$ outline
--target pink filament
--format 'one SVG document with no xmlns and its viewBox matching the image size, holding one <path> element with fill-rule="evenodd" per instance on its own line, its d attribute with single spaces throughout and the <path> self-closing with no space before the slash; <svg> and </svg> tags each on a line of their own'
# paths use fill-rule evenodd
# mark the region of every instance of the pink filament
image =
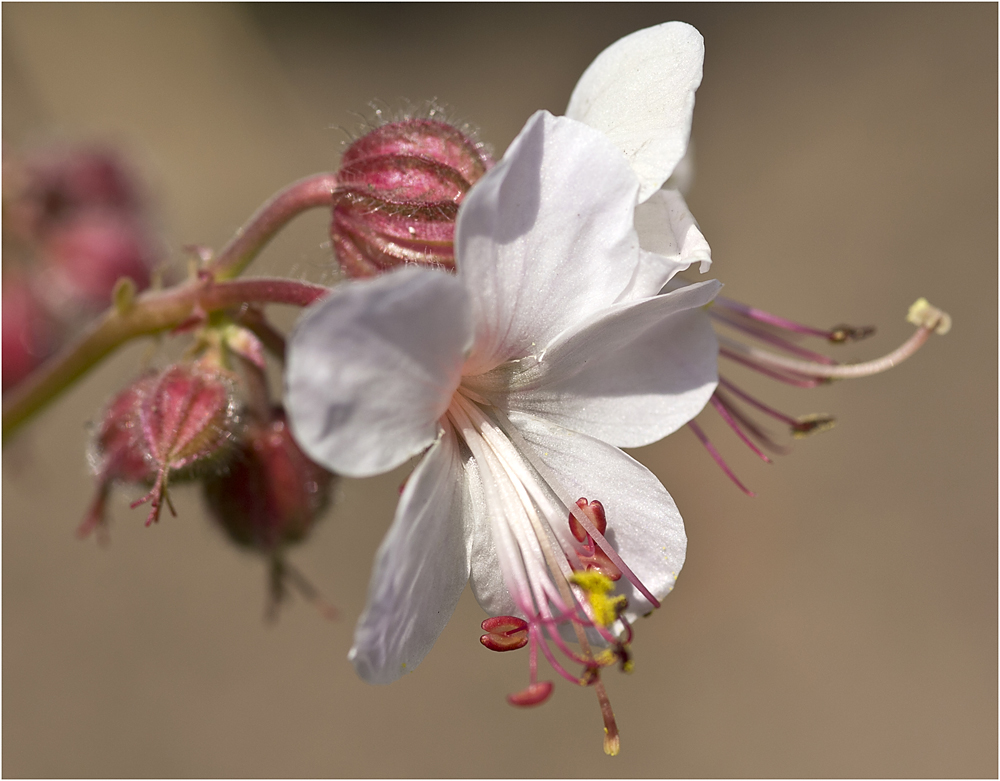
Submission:
<svg viewBox="0 0 1000 781">
<path fill-rule="evenodd" d="M 715 304 L 734 311 L 747 318 L 772 325 L 793 332 L 829 339 L 832 335 L 830 331 L 818 329 L 783 318 L 762 310 L 722 297 L 718 297 L 714 300 Z"/>
<path fill-rule="evenodd" d="M 742 400 L 768 415 L 793 427 L 798 424 L 798 420 L 775 409 L 767 405 L 753 397 L 729 381 L 724 378 L 720 377 L 719 384 L 742 399 Z"/>
<path fill-rule="evenodd" d="M 710 402 L 722 418 L 732 429 L 746 446 L 766 463 L 771 463 L 771 459 L 758 448 L 747 436 L 742 429 L 739 424 L 730 413 L 725 402 L 720 398 L 717 392 L 710 397 Z"/>
<path fill-rule="evenodd" d="M 736 329 L 748 334 L 752 337 L 772 345 L 791 354 L 825 364 L 832 364 L 837 363 L 832 359 L 819 353 L 806 349 L 757 327 L 739 322 L 721 313 L 709 310 L 711 315 L 717 320 L 732 328 Z"/>
<path fill-rule="evenodd" d="M 701 428 L 693 421 L 689 421 L 687 424 L 698 438 L 717 464 L 736 486 L 740 488 L 747 496 L 754 497 L 756 494 L 745 486 L 735 475 Z"/>
</svg>

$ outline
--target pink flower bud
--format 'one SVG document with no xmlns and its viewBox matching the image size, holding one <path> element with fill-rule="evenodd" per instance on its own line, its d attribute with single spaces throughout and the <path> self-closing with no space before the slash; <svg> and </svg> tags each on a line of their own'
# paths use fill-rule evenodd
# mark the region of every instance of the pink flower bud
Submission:
<svg viewBox="0 0 1000 781">
<path fill-rule="evenodd" d="M 173 513 L 167 492 L 168 481 L 190 477 L 198 470 L 219 462 L 231 454 L 240 422 L 233 375 L 220 369 L 199 363 L 183 363 L 171 366 L 145 386 L 139 388 L 137 399 L 138 420 L 142 436 L 155 472 L 155 481 L 150 492 L 131 506 L 135 507 L 149 501 L 151 506 L 147 525 L 157 520 L 164 499 Z"/>
<path fill-rule="evenodd" d="M 53 229 L 45 240 L 43 252 L 50 265 L 53 281 L 59 290 L 53 296 L 62 298 L 72 305 L 93 309 L 106 307 L 111 302 L 111 293 L 120 277 L 130 277 L 140 291 L 149 285 L 153 256 L 139 227 L 131 220 L 111 213 L 97 211 L 81 215 Z"/>
<path fill-rule="evenodd" d="M 142 400 L 156 381 L 156 375 L 148 375 L 141 378 L 115 396 L 106 408 L 91 444 L 90 459 L 93 471 L 100 481 L 119 481 L 131 483 L 154 482 L 156 475 L 152 457 L 142 432 L 139 413 Z"/>
<path fill-rule="evenodd" d="M 278 407 L 270 421 L 248 425 L 240 447 L 224 470 L 203 480 L 204 494 L 212 516 L 235 542 L 263 552 L 272 552 L 304 538 L 327 503 L 333 475 L 309 459 L 301 450 L 292 437 L 283 411 Z"/>
<path fill-rule="evenodd" d="M 3 282 L 2 305 L 2 389 L 6 390 L 19 382 L 41 363 L 55 345 L 55 334 L 53 324 L 41 302 L 37 299 L 29 284 L 17 276 L 5 276 Z"/>
<path fill-rule="evenodd" d="M 132 178 L 114 153 L 97 149 L 76 148 L 59 151 L 48 149 L 36 155 L 24 165 L 24 190 L 20 199 L 21 207 L 29 213 L 36 234 L 40 235 L 51 226 L 84 210 L 98 209 L 121 212 L 132 212 L 139 208 L 139 198 Z"/>
<path fill-rule="evenodd" d="M 105 409 L 91 445 L 89 457 L 98 483 L 97 495 L 77 533 L 82 536 L 103 525 L 106 501 L 113 482 L 152 485 L 152 490 L 132 504 L 133 508 L 148 501 L 152 505 L 146 524 L 157 521 L 163 501 L 171 506 L 167 492 L 168 482 L 190 478 L 201 468 L 220 463 L 232 452 L 239 428 L 234 375 L 214 367 L 196 362 L 173 365 L 159 374 L 151 374 L 138 379 L 114 398 Z"/>
<path fill-rule="evenodd" d="M 458 207 L 471 186 L 493 166 L 493 160 L 482 146 L 457 129 L 437 120 L 412 118 L 380 127 L 354 142 L 343 155 L 335 196 L 331 233 L 335 251 L 345 273 L 352 277 L 372 276 L 408 262 L 454 269 L 453 236 Z"/>
<path fill-rule="evenodd" d="M 98 484 L 97 493 L 84 519 L 76 530 L 80 538 L 88 536 L 95 529 L 104 529 L 106 504 L 112 485 L 116 482 L 143 484 L 152 484 L 156 478 L 153 460 L 142 434 L 139 418 L 139 410 L 143 396 L 155 381 L 155 374 L 141 378 L 115 396 L 105 409 L 91 441 L 88 457 Z"/>
</svg>

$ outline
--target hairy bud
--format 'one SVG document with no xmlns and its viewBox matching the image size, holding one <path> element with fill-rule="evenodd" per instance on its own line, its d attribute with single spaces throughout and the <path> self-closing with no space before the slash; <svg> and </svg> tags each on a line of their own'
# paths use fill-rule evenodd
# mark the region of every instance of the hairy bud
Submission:
<svg viewBox="0 0 1000 781">
<path fill-rule="evenodd" d="M 459 205 L 470 188 L 494 163 L 482 146 L 457 129 L 438 120 L 413 118 L 381 126 L 359 139 L 348 148 L 342 158 L 335 195 L 331 234 L 334 248 L 344 272 L 351 277 L 372 276 L 408 263 L 454 269 L 454 227 Z"/>
<path fill-rule="evenodd" d="M 146 524 L 157 521 L 164 500 L 169 507 L 168 483 L 191 477 L 203 468 L 220 464 L 231 454 L 240 429 L 234 377 L 229 372 L 198 362 L 176 364 L 159 373 L 141 377 L 116 396 L 105 409 L 91 445 L 90 461 L 98 482 L 97 495 L 77 533 L 83 536 L 103 524 L 106 501 L 113 482 L 152 485 L 151 491 L 132 504 L 133 508 L 147 502 L 152 506 Z"/>
</svg>

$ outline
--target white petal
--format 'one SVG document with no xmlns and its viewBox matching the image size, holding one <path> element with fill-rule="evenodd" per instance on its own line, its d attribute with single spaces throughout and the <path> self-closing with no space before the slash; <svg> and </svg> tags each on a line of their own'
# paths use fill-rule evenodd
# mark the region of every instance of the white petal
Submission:
<svg viewBox="0 0 1000 781">
<path fill-rule="evenodd" d="M 620 447 L 648 445 L 677 430 L 701 411 L 717 384 L 718 345 L 709 317 L 702 307 L 714 297 L 722 285 L 712 279 L 639 302 L 614 306 L 576 331 L 562 336 L 544 352 L 540 362 L 521 371 L 489 374 L 472 387 L 510 409 L 529 412 L 576 431 L 585 433 Z"/>
<path fill-rule="evenodd" d="M 471 343 L 471 327 L 465 290 L 455 278 L 442 272 L 410 268 L 368 281 L 344 284 L 309 310 L 298 324 L 289 345 L 286 379 L 286 404 L 295 437 L 310 457 L 334 471 L 347 476 L 367 476 L 393 469 L 432 443 L 438 432 L 438 419 L 443 415 L 460 380 L 464 355 Z"/>
<path fill-rule="evenodd" d="M 505 615 L 521 615 L 514 602 L 504 578 L 495 542 L 491 517 L 488 512 L 482 481 L 481 470 L 475 459 L 470 459 L 466 466 L 467 483 L 469 491 L 470 505 L 473 509 L 469 521 L 472 531 L 472 544 L 470 566 L 470 585 L 478 603 L 490 616 Z"/>
<path fill-rule="evenodd" d="M 460 209 L 455 237 L 458 274 L 470 293 L 476 327 L 476 344 L 465 373 L 473 374 L 489 370 L 502 361 L 532 355 L 568 326 L 614 301 L 631 280 L 640 252 L 632 221 L 638 183 L 619 151 L 601 134 L 580 123 L 540 111 L 531 118 L 498 165 L 474 186 Z"/>
<path fill-rule="evenodd" d="M 586 70 L 574 90 L 565 114 L 603 131 L 625 153 L 641 182 L 640 201 L 644 201 L 666 181 L 684 155 L 689 137 L 696 90 L 701 83 L 704 46 L 702 37 L 695 28 L 680 22 L 670 22 L 633 33 L 606 48 Z"/>
<path fill-rule="evenodd" d="M 509 418 L 552 476 L 552 487 L 566 505 L 580 498 L 599 501 L 604 505 L 608 526 L 605 536 L 645 587 L 658 599 L 669 593 L 684 562 L 686 546 L 686 537 L 681 516 L 668 492 L 650 471 L 617 448 L 582 434 L 575 433 L 533 416 L 514 413 Z M 624 577 L 617 582 L 617 593 L 626 595 L 629 605 L 626 616 L 630 621 L 654 607 Z"/>
<path fill-rule="evenodd" d="M 657 191 L 645 202 L 638 205 L 635 211 L 635 226 L 642 250 L 633 280 L 621 295 L 619 301 L 637 300 L 657 294 L 679 272 L 687 269 L 696 262 L 700 264 L 700 273 L 706 273 L 711 265 L 711 250 L 679 191 L 666 189 Z"/>
<path fill-rule="evenodd" d="M 377 552 L 366 607 L 358 622 L 349 657 L 361 678 L 372 684 L 386 684 L 413 670 L 430 650 L 454 610 L 469 575 L 469 551 L 471 540 L 465 520 L 468 516 L 468 498 L 457 438 L 448 426 L 440 438 L 430 449 L 410 477 L 399 503 L 393 523 Z"/>
<path fill-rule="evenodd" d="M 635 209 L 635 227 L 644 250 L 677 259 L 684 269 L 695 263 L 700 263 L 700 273 L 707 273 L 711 264 L 711 250 L 680 192 L 666 189 L 656 191 L 648 200 Z"/>
<path fill-rule="evenodd" d="M 693 148 L 693 142 L 689 141 L 688 147 L 684 156 L 675 167 L 674 171 L 664 184 L 662 188 L 678 190 L 680 193 L 685 194 L 689 192 L 694 178 L 695 170 L 695 166 Z"/>
</svg>

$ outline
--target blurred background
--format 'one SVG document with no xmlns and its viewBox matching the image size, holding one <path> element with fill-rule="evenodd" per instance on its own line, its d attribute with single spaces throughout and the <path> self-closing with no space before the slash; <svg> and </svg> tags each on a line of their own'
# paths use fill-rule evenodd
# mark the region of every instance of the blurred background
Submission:
<svg viewBox="0 0 1000 781">
<path fill-rule="evenodd" d="M 3 4 L 3 142 L 10 151 L 56 142 L 97 140 L 121 148 L 148 184 L 162 246 L 180 266 L 185 243 L 220 247 L 267 196 L 298 177 L 335 168 L 345 141 L 376 99 L 390 110 L 434 98 L 477 126 L 499 155 L 537 108 L 562 113 L 577 77 L 604 47 L 635 29 L 674 19 L 691 22 L 706 36 L 706 63 L 694 120 L 696 179 L 688 200 L 713 248 L 715 275 L 731 297 L 820 326 L 877 324 L 877 336 L 836 353 L 855 361 L 887 353 L 911 334 L 906 308 L 921 295 L 952 314 L 955 327 L 907 363 L 878 377 L 801 392 L 731 371 L 762 397 L 793 413 L 830 412 L 840 421 L 768 467 L 756 460 L 709 414 L 699 420 L 756 497 L 747 499 L 724 477 L 688 429 L 635 454 L 661 478 L 682 509 L 689 535 L 688 564 L 663 609 L 637 626 L 634 674 L 606 677 L 622 733 L 622 755 L 605 759 L 594 694 L 561 683 L 543 708 L 515 711 L 503 698 L 526 683 L 525 654 L 490 654 L 478 644 L 482 614 L 468 590 L 435 649 L 415 672 L 388 688 L 360 683 L 346 659 L 375 549 L 391 518 L 403 470 L 371 480 L 341 481 L 333 509 L 291 558 L 341 610 L 330 623 L 299 599 L 287 605 L 274 625 L 263 622 L 266 586 L 264 561 L 233 547 L 206 519 L 196 487 L 173 491 L 179 515 L 148 529 L 122 492 L 113 504 L 110 547 L 73 537 L 94 489 L 84 456 L 87 423 L 150 354 L 150 342 L 129 345 L 62 397 L 5 448 L 3 462 L 3 772 L 4 776 L 993 776 L 997 773 L 997 9 L 996 5 L 391 5 Z M 326 214 L 302 216 L 251 269 L 321 281 L 331 274 Z"/>
</svg>

